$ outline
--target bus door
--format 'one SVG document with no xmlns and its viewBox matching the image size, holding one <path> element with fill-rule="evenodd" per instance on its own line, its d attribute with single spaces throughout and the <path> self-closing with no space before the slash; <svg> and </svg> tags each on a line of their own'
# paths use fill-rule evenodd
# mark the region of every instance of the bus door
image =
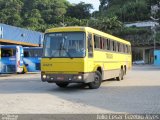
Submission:
<svg viewBox="0 0 160 120">
<path fill-rule="evenodd" d="M 94 44 L 93 46 L 93 35 L 90 33 L 88 33 L 87 41 L 88 45 L 88 68 L 89 70 L 87 71 L 93 71 L 94 63 L 94 58 L 93 60 L 94 55 L 93 48 Z"/>
<path fill-rule="evenodd" d="M 1 71 L 0 72 L 3 73 L 15 73 L 16 71 L 16 47 L 12 47 L 8 46 L 7 47 L 3 46 L 1 46 Z"/>
<path fill-rule="evenodd" d="M 24 66 L 23 62 L 23 58 L 24 54 L 23 51 L 23 47 L 21 46 L 16 46 L 16 72 L 18 73 L 22 73 L 23 71 L 23 64 Z"/>
</svg>

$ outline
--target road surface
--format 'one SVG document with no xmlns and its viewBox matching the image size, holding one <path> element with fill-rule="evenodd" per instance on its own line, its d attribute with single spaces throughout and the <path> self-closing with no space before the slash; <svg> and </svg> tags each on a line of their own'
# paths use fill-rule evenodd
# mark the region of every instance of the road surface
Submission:
<svg viewBox="0 0 160 120">
<path fill-rule="evenodd" d="M 0 113 L 17 114 L 30 114 L 28 113 L 37 114 L 42 114 L 40 113 L 47 114 L 55 114 L 59 113 L 63 114 L 82 113 L 127 113 L 131 114 L 136 113 L 160 113 L 160 68 L 155 68 L 152 66 L 134 66 L 132 71 L 129 72 L 127 76 L 125 76 L 124 80 L 119 82 L 115 80 L 104 81 L 99 89 L 91 90 L 87 87 L 81 84 L 71 84 L 68 88 L 64 89 L 58 87 L 54 84 L 43 83 L 40 78 L 40 74 L 11 75 L 0 75 Z"/>
</svg>

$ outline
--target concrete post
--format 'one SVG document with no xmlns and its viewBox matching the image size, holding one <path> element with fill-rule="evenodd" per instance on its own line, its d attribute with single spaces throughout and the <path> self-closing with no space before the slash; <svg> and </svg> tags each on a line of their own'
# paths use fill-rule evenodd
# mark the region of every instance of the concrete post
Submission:
<svg viewBox="0 0 160 120">
<path fill-rule="evenodd" d="M 142 49 L 143 53 L 143 60 L 145 64 L 146 62 L 145 58 L 147 58 L 145 56 L 146 52 L 145 54 L 145 49 L 146 48 Z"/>
</svg>

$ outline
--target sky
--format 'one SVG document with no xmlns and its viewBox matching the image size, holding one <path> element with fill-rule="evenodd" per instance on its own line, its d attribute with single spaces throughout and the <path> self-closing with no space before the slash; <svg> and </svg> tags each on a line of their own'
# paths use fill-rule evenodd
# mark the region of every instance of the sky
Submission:
<svg viewBox="0 0 160 120">
<path fill-rule="evenodd" d="M 99 0 L 67 0 L 71 3 L 78 3 L 82 1 L 83 2 L 92 4 L 94 8 L 93 11 L 100 9 L 99 8 L 100 3 Z"/>
</svg>

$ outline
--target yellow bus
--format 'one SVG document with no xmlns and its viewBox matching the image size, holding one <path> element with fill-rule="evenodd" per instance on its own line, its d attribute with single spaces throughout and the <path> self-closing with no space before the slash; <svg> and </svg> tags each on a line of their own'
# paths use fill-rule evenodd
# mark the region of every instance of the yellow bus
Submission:
<svg viewBox="0 0 160 120">
<path fill-rule="evenodd" d="M 119 81 L 123 79 L 123 77 L 132 66 L 131 57 L 131 46 L 130 42 L 124 40 L 111 35 L 89 27 L 60 27 L 46 30 L 44 41 L 43 50 L 43 56 L 41 60 L 41 78 L 43 82 L 56 83 L 60 87 L 66 87 L 70 83 L 84 83 L 88 85 L 90 89 L 96 89 L 100 87 L 102 80 L 110 79 L 115 78 Z"/>
</svg>

